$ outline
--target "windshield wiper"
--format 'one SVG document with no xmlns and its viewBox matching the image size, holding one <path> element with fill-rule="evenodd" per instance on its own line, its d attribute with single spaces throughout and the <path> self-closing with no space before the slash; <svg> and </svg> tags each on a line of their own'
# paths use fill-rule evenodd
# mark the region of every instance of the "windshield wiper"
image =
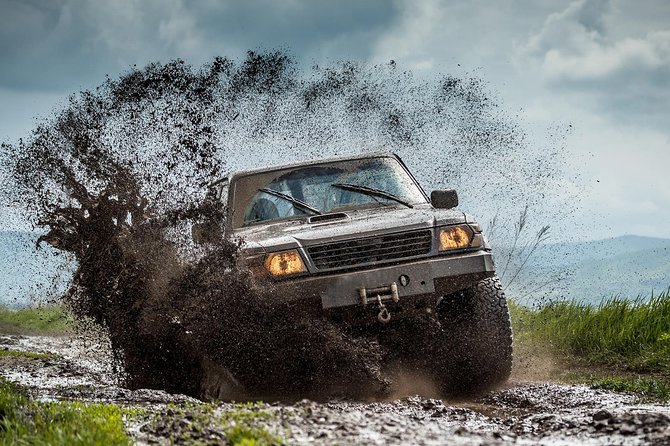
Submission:
<svg viewBox="0 0 670 446">
<path fill-rule="evenodd" d="M 397 202 L 410 208 L 413 208 L 413 205 L 391 193 L 376 189 L 365 186 L 346 183 L 334 183 L 330 186 L 345 190 L 357 192 L 370 196 L 374 197 L 378 197 L 388 199 Z"/>
<path fill-rule="evenodd" d="M 259 191 L 284 199 L 292 203 L 298 207 L 311 212 L 317 215 L 322 215 L 322 212 L 306 203 L 305 202 L 284 193 L 270 189 L 266 188 L 260 188 Z"/>
</svg>

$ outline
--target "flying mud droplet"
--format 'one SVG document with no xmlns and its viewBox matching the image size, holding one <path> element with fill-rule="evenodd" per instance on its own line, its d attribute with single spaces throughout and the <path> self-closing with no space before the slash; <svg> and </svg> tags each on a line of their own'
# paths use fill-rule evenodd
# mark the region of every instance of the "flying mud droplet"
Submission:
<svg viewBox="0 0 670 446">
<path fill-rule="evenodd" d="M 208 184 L 236 169 L 355 152 L 383 149 L 398 152 L 420 175 L 425 188 L 448 184 L 495 208 L 521 202 L 529 188 L 549 194 L 548 186 L 560 172 L 560 152 L 530 153 L 522 129 L 489 95 L 480 79 L 447 76 L 424 83 L 394 64 L 374 66 L 346 63 L 303 71 L 284 53 L 250 54 L 242 61 L 219 58 L 196 70 L 180 60 L 132 71 L 70 98 L 69 103 L 17 144 L 2 144 L 0 172 L 7 179 L 0 188 L 3 200 L 26 209 L 31 224 L 46 230 L 38 241 L 75 256 L 77 266 L 70 288 L 63 298 L 78 317 L 90 319 L 108 331 L 118 370 L 127 386 L 159 388 L 207 398 L 236 394 L 245 397 L 317 397 L 325 395 L 381 395 L 389 392 L 391 381 L 384 365 L 390 349 L 374 337 L 298 311 L 270 289 L 256 287 L 240 256 L 243 241 L 216 238 L 197 246 L 190 239 L 192 225 L 205 223 L 223 233 L 225 209 L 204 200 Z M 421 346 L 394 345 L 394 350 Z M 412 326 L 419 330 L 423 321 L 414 321 Z"/>
</svg>

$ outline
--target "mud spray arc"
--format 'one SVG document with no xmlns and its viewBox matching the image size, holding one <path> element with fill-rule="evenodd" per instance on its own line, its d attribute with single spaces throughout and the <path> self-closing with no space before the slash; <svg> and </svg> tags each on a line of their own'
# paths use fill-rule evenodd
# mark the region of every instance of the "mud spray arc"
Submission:
<svg viewBox="0 0 670 446">
<path fill-rule="evenodd" d="M 68 292 L 62 298 L 78 317 L 94 321 L 108 332 L 120 377 L 131 388 L 150 387 L 202 397 L 216 396 L 216 377 L 226 376 L 228 385 L 255 397 L 306 397 L 382 395 L 393 386 L 384 364 L 390 348 L 374 337 L 351 332 L 324 319 L 316 319 L 288 306 L 269 289 L 256 287 L 240 261 L 240 241 L 221 238 L 197 247 L 190 239 L 190 226 L 203 222 L 223 228 L 223 208 L 203 204 L 207 184 L 255 159 L 295 160 L 383 148 L 397 152 L 411 164 L 425 166 L 421 177 L 429 184 L 451 184 L 466 191 L 477 189 L 487 203 L 518 203 L 528 189 L 541 190 L 559 173 L 560 152 L 530 155 L 522 129 L 489 97 L 480 79 L 445 76 L 424 83 L 392 64 L 371 66 L 340 62 L 331 67 L 302 70 L 284 53 L 249 54 L 241 61 L 219 58 L 196 70 L 182 61 L 150 65 L 107 80 L 95 90 L 81 92 L 18 144 L 2 144 L 1 170 L 9 180 L 2 187 L 2 198 L 24 208 L 30 223 L 47 231 L 39 240 L 74 256 L 78 265 Z M 408 330 L 434 330 L 429 321 L 414 321 Z M 393 349 L 422 347 L 396 344 Z"/>
</svg>

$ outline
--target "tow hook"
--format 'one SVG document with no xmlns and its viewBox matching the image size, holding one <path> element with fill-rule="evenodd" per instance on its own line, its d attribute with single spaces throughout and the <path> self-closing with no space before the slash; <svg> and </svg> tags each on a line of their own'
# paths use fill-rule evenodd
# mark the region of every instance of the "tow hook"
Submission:
<svg viewBox="0 0 670 446">
<path fill-rule="evenodd" d="M 378 304 L 380 310 L 377 317 L 380 323 L 385 324 L 389 322 L 391 318 L 391 314 L 384 304 L 384 301 L 390 300 L 397 303 L 399 300 L 398 288 L 397 284 L 394 282 L 389 285 L 380 287 L 365 289 L 367 288 L 359 288 L 358 291 L 361 305 L 365 305 L 372 303 L 376 300 Z M 376 296 L 376 299 L 373 296 Z"/>
<path fill-rule="evenodd" d="M 383 303 L 380 295 L 377 295 L 377 299 L 380 310 L 377 317 L 379 322 L 383 324 L 385 324 L 389 322 L 391 318 L 391 314 Z"/>
</svg>

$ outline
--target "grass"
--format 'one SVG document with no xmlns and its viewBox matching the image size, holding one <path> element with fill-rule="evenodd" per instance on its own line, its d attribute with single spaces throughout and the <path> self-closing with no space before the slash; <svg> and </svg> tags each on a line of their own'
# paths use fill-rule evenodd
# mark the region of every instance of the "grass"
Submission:
<svg viewBox="0 0 670 446">
<path fill-rule="evenodd" d="M 281 444 L 281 440 L 278 438 L 270 434 L 266 429 L 241 425 L 234 425 L 225 430 L 227 440 L 234 446 L 263 446 L 268 445 Z"/>
<path fill-rule="evenodd" d="M 45 305 L 34 308 L 25 308 L 16 310 L 4 307 L 0 307 L 0 333 L 5 334 L 59 334 L 67 332 L 73 319 L 64 306 L 60 305 Z"/>
<path fill-rule="evenodd" d="M 651 376 L 612 375 L 586 374 L 588 375 L 573 375 L 570 379 L 574 382 L 588 384 L 591 388 L 610 390 L 617 392 L 633 393 L 641 396 L 643 401 L 648 401 L 652 402 L 661 401 L 661 402 L 670 401 L 670 382 Z"/>
<path fill-rule="evenodd" d="M 22 357 L 30 359 L 48 359 L 57 357 L 57 355 L 50 353 L 40 353 L 20 351 L 4 350 L 0 350 L 0 358 L 7 357 Z"/>
<path fill-rule="evenodd" d="M 43 403 L 32 400 L 21 388 L 0 378 L 0 445 L 105 445 L 130 445 L 131 443 L 124 430 L 123 419 L 123 409 L 111 404 L 87 404 L 75 402 L 53 402 Z"/>
<path fill-rule="evenodd" d="M 111 404 L 71 402 L 41 402 L 33 400 L 23 388 L 0 377 L 0 446 L 11 445 L 72 445 L 76 446 L 93 445 L 129 445 L 133 443 L 124 429 L 124 421 L 150 423 L 168 428 L 157 435 L 166 436 L 169 444 L 202 444 L 209 441 L 208 432 L 218 431 L 227 444 L 238 446 L 265 446 L 282 444 L 283 440 L 269 432 L 262 424 L 274 416 L 254 403 L 241 404 L 221 409 L 216 403 L 194 403 L 181 405 L 169 404 L 165 413 L 149 413 L 143 408 L 126 408 Z"/>
<path fill-rule="evenodd" d="M 234 409 L 223 413 L 221 417 L 221 421 L 226 427 L 224 431 L 229 442 L 236 446 L 262 446 L 278 444 L 282 443 L 281 438 L 273 435 L 264 428 L 256 426 L 254 422 L 271 418 L 272 414 L 266 411 L 260 410 L 258 403 L 242 403 L 235 405 Z"/>
<path fill-rule="evenodd" d="M 575 302 L 556 302 L 537 309 L 532 309 L 510 302 L 510 311 L 515 332 L 515 342 L 520 351 L 544 350 L 581 366 L 585 365 L 601 372 L 589 377 L 584 377 L 582 381 L 596 387 L 622 391 L 629 391 L 666 400 L 670 399 L 670 290 L 647 299 L 638 298 L 633 300 L 617 297 L 606 299 L 597 307 Z M 646 378 L 640 378 L 635 374 L 646 374 Z"/>
<path fill-rule="evenodd" d="M 623 298 L 609 298 L 596 307 L 574 302 L 560 302 L 550 304 L 537 310 L 533 310 L 512 304 L 511 311 L 516 335 L 520 343 L 543 343 L 556 352 L 591 363 L 622 367 L 639 372 L 658 372 L 667 371 L 670 366 L 670 292 L 664 292 L 647 300 L 637 299 L 631 301 Z"/>
<path fill-rule="evenodd" d="M 156 425 L 168 426 L 168 430 L 162 429 L 163 434 L 168 433 L 170 443 L 179 444 L 200 444 L 203 440 L 203 433 L 213 428 L 217 431 L 223 433 L 228 444 L 235 446 L 265 446 L 282 444 L 283 440 L 279 437 L 270 433 L 262 424 L 264 420 L 272 419 L 273 415 L 269 412 L 262 410 L 257 403 L 236 404 L 232 407 L 219 410 L 218 403 L 189 403 L 182 405 L 169 404 L 164 413 L 154 416 L 152 423 Z M 189 421 L 187 425 L 182 424 L 185 419 Z"/>
</svg>

